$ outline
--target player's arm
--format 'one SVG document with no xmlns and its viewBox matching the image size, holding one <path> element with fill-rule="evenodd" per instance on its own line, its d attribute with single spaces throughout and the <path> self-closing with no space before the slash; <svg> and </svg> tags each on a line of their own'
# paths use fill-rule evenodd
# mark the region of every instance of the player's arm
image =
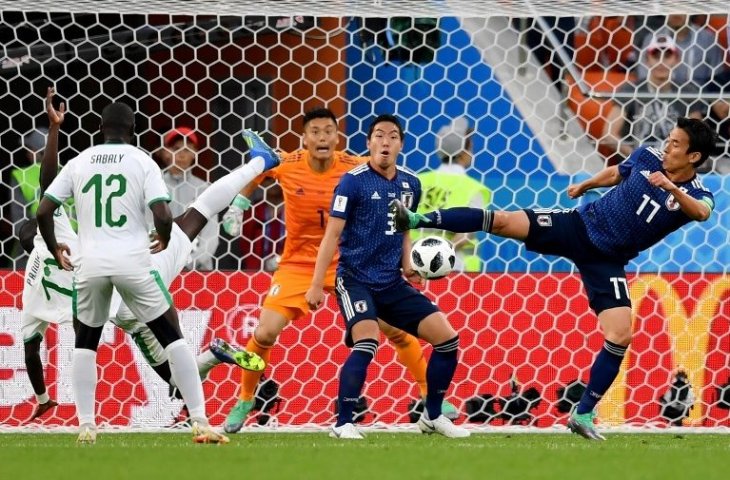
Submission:
<svg viewBox="0 0 730 480">
<path fill-rule="evenodd" d="M 580 197 L 587 191 L 596 188 L 614 186 L 621 182 L 623 178 L 619 170 L 618 166 L 614 165 L 606 168 L 602 170 L 592 177 L 578 184 L 569 185 L 568 192 L 569 197 L 574 199 Z"/>
<path fill-rule="evenodd" d="M 73 270 L 73 265 L 68 257 L 72 254 L 67 244 L 58 243 L 55 234 L 55 227 L 53 215 L 55 210 L 62 205 L 64 201 L 72 195 L 72 181 L 70 172 L 72 167 L 67 165 L 51 183 L 41 199 L 36 214 L 39 231 L 48 248 L 61 268 L 68 271 Z"/>
<path fill-rule="evenodd" d="M 152 203 L 149 206 L 152 212 L 155 231 L 155 242 L 152 247 L 152 253 L 157 253 L 167 248 L 170 238 L 173 220 L 173 218 L 167 201 L 161 199 Z"/>
<path fill-rule="evenodd" d="M 403 253 L 401 261 L 401 266 L 404 276 L 410 283 L 421 284 L 425 281 L 412 267 L 410 256 L 412 245 L 410 235 L 404 233 L 403 238 Z"/>
<path fill-rule="evenodd" d="M 712 209 L 712 201 L 708 199 L 704 199 L 698 200 L 679 188 L 660 171 L 655 171 L 649 175 L 648 179 L 649 183 L 666 191 L 671 194 L 679 205 L 681 210 L 689 217 L 696 221 L 705 221 L 710 217 Z"/>
<path fill-rule="evenodd" d="M 41 194 L 48 188 L 56 177 L 58 172 L 58 134 L 65 115 L 65 103 L 62 102 L 58 110 L 54 108 L 52 100 L 56 90 L 52 87 L 48 87 L 45 101 L 46 111 L 49 121 L 49 125 L 47 138 L 40 169 L 40 184 Z"/>
<path fill-rule="evenodd" d="M 144 170 L 144 198 L 146 203 L 152 212 L 155 231 L 153 241 L 150 249 L 152 253 L 158 253 L 166 249 L 170 239 L 173 221 L 173 217 L 169 208 L 170 196 L 160 170 L 151 158 L 148 157 L 143 160 L 141 165 Z"/>
<path fill-rule="evenodd" d="M 346 219 L 330 216 L 324 234 L 323 238 L 320 244 L 313 274 L 311 285 L 305 295 L 305 299 L 310 309 L 314 310 L 319 307 L 324 298 L 324 283 L 327 271 L 333 259 L 336 252 L 340 237 L 346 223 Z"/>
</svg>

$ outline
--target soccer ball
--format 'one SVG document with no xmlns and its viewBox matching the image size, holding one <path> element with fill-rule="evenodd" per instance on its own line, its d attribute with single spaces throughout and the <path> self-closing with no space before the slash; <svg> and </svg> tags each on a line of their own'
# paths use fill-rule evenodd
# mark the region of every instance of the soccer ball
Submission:
<svg viewBox="0 0 730 480">
<path fill-rule="evenodd" d="M 418 240 L 413 244 L 411 252 L 411 260 L 412 268 L 422 277 L 428 279 L 437 279 L 442 278 L 449 274 L 453 269 L 455 264 L 456 256 L 453 247 L 449 241 L 439 237 L 433 236 L 429 236 Z"/>
</svg>

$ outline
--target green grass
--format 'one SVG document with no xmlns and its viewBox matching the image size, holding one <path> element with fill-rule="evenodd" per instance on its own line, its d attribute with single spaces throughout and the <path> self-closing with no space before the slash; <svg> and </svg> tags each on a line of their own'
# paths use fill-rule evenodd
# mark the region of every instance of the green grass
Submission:
<svg viewBox="0 0 730 480">
<path fill-rule="evenodd" d="M 95 479 L 248 480 L 254 478 L 263 480 L 308 479 L 324 480 L 493 479 L 627 480 L 631 479 L 706 480 L 730 478 L 730 435 L 700 434 L 678 435 L 610 434 L 606 442 L 588 442 L 575 436 L 554 434 L 477 434 L 463 441 L 406 433 L 370 433 L 364 441 L 344 441 L 331 439 L 324 433 L 254 433 L 234 435 L 230 444 L 222 446 L 192 444 L 189 434 L 106 434 L 102 432 L 94 446 L 76 446 L 74 434 L 0 434 L 0 478 L 30 480 Z"/>
</svg>

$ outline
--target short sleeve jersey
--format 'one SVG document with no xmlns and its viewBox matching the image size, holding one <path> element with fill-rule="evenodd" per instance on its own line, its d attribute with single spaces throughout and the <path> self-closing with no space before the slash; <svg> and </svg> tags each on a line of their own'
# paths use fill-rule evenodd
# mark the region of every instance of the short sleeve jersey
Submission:
<svg viewBox="0 0 730 480">
<path fill-rule="evenodd" d="M 329 216 L 329 210 L 334 190 L 340 179 L 346 172 L 363 163 L 367 158 L 352 156 L 342 151 L 334 151 L 334 159 L 330 169 L 324 172 L 318 172 L 312 169 L 309 162 L 309 152 L 304 149 L 283 155 L 281 165 L 261 176 L 276 179 L 282 188 L 284 199 L 284 212 L 286 235 L 284 250 L 279 263 L 280 267 L 292 267 L 313 270 L 319 248 Z M 337 260 L 336 256 L 329 268 L 334 270 Z"/>
<path fill-rule="evenodd" d="M 655 171 L 662 171 L 662 152 L 652 147 L 640 147 L 618 166 L 619 172 L 623 179 L 620 183 L 597 200 L 579 208 L 579 213 L 585 224 L 590 239 L 599 250 L 626 260 L 633 258 L 640 252 L 650 247 L 691 220 L 680 208 L 673 196 L 661 188 L 652 186 L 648 180 L 648 176 Z M 704 187 L 696 175 L 689 181 L 676 184 L 680 189 L 692 197 L 705 203 L 712 212 L 715 204 L 713 194 Z"/>
<path fill-rule="evenodd" d="M 388 179 L 375 171 L 368 163 L 355 168 L 343 176 L 335 191 L 330 211 L 331 216 L 344 219 L 346 223 L 340 241 L 340 259 L 337 271 L 338 276 L 347 275 L 375 290 L 385 290 L 402 279 L 401 262 L 403 251 L 403 234 L 395 231 L 392 215 L 388 211 L 388 204 L 394 199 L 399 199 L 411 210 L 417 209 L 421 194 L 420 182 L 414 173 L 404 167 L 397 167 L 394 179 Z"/>
<path fill-rule="evenodd" d="M 87 277 L 134 273 L 151 265 L 147 224 L 145 220 L 146 208 L 157 201 L 169 201 L 170 199 L 159 168 L 149 156 L 141 150 L 131 145 L 118 143 L 108 143 L 86 149 L 66 165 L 46 191 L 44 195 L 60 205 L 70 197 L 74 198 L 78 219 L 79 255 L 78 275 Z"/>
</svg>

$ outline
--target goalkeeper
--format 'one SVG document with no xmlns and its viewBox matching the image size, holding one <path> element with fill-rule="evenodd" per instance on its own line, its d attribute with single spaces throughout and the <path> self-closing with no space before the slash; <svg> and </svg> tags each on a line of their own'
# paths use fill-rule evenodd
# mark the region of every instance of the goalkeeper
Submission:
<svg viewBox="0 0 730 480">
<path fill-rule="evenodd" d="M 594 426 L 594 408 L 616 378 L 631 339 L 632 316 L 625 266 L 634 257 L 690 221 L 707 221 L 715 206 L 713 194 L 704 188 L 695 171 L 705 162 L 714 148 L 716 135 L 706 123 L 695 119 L 679 118 L 671 131 L 662 152 L 652 147 L 641 146 L 619 165 L 608 167 L 586 181 L 568 188 L 568 196 L 576 199 L 592 188 L 616 186 L 602 197 L 577 209 L 564 210 L 530 209 L 510 212 L 475 209 L 465 207 L 440 210 L 423 215 L 411 212 L 395 199 L 391 204 L 397 231 L 425 227 L 460 232 L 483 231 L 500 236 L 524 241 L 528 250 L 543 254 L 558 255 L 572 260 L 579 270 L 591 307 L 596 313 L 605 337 L 604 346 L 593 362 L 586 390 L 567 424 L 570 430 L 590 440 L 605 440 Z"/>
</svg>

